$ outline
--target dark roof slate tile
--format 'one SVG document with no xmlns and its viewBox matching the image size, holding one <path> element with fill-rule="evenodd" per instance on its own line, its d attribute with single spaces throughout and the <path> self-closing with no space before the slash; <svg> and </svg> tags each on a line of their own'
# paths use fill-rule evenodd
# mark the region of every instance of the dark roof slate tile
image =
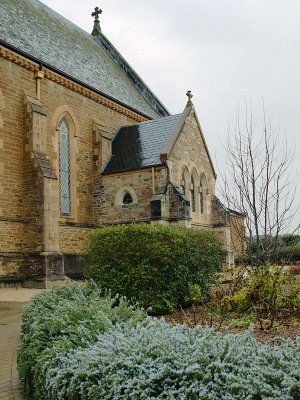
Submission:
<svg viewBox="0 0 300 400">
<path fill-rule="evenodd" d="M 181 115 L 181 114 L 166 117 L 129 126 L 121 126 L 117 131 L 112 142 L 112 154 L 103 170 L 103 174 L 122 172 L 160 165 L 162 164 L 160 156 Z"/>
</svg>

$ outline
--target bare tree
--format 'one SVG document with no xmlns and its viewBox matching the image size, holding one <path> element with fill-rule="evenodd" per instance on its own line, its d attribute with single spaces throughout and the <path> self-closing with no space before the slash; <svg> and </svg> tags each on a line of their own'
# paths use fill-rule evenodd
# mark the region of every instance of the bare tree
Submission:
<svg viewBox="0 0 300 400">
<path fill-rule="evenodd" d="M 253 266 L 258 266 L 269 260 L 275 261 L 279 250 L 279 235 L 291 229 L 291 222 L 296 210 L 294 206 L 296 182 L 296 176 L 293 169 L 294 149 L 287 143 L 286 139 L 280 139 L 279 130 L 272 127 L 271 121 L 266 118 L 264 107 L 262 109 L 262 118 L 258 119 L 254 118 L 252 108 L 245 104 L 245 116 L 241 119 L 240 111 L 238 111 L 236 122 L 233 127 L 229 127 L 226 150 L 227 155 L 225 172 L 222 176 L 222 183 L 221 192 L 227 207 L 240 213 L 246 213 L 245 224 L 245 229 L 241 229 L 240 225 L 231 227 L 236 230 L 235 234 L 242 242 L 247 243 L 244 251 L 239 254 L 240 258 L 245 260 Z M 232 219 L 233 226 L 236 219 Z M 236 248 L 241 249 L 240 245 Z"/>
</svg>

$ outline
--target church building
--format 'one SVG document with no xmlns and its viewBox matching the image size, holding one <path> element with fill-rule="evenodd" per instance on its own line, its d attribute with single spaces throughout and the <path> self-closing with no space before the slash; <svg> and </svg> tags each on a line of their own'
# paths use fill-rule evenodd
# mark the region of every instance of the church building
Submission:
<svg viewBox="0 0 300 400">
<path fill-rule="evenodd" d="M 22 283 L 45 287 L 53 281 L 81 276 L 82 270 L 79 255 L 82 247 L 92 230 L 114 224 L 143 223 L 185 226 L 194 229 L 212 229 L 223 240 L 224 258 L 228 263 L 233 263 L 234 247 L 238 242 L 234 226 L 243 229 L 243 215 L 225 208 L 215 195 L 216 173 L 192 101 L 192 94 L 188 90 L 186 106 L 180 114 L 172 115 L 115 48 L 101 31 L 99 17 L 101 11 L 97 6 L 93 12 L 94 26 L 91 35 L 37 0 L 0 0 L 0 15 L 0 284 Z"/>
</svg>

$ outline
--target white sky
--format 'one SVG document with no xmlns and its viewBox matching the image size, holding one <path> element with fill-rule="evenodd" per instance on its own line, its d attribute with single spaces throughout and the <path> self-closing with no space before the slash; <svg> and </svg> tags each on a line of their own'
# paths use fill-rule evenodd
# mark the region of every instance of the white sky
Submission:
<svg viewBox="0 0 300 400">
<path fill-rule="evenodd" d="M 116 0 L 43 0 L 43 2 L 88 32 L 92 32 L 93 20 L 91 13 L 97 5 L 104 11 L 100 17 L 102 31 L 167 108 L 174 114 L 183 111 L 187 99 L 185 95 L 187 90 L 192 90 L 194 104 L 216 169 L 221 175 L 224 156 L 223 146 L 226 141 L 228 125 L 234 122 L 238 104 L 243 105 L 246 99 L 251 103 L 254 110 L 261 114 L 263 98 L 267 115 L 272 117 L 273 126 L 279 128 L 282 136 L 286 135 L 288 142 L 296 144 L 295 165 L 299 176 L 300 166 L 300 106 L 299 102 L 300 88 L 300 0 Z M 296 200 L 300 204 L 300 190 L 298 185 Z M 294 222 L 294 226 L 298 225 L 300 217 L 299 211 Z"/>
</svg>

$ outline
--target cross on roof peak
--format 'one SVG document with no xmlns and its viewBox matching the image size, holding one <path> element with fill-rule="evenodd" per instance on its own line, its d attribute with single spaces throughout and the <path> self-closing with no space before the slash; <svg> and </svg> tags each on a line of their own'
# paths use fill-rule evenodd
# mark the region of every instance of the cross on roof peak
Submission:
<svg viewBox="0 0 300 400">
<path fill-rule="evenodd" d="M 99 20 L 99 15 L 102 14 L 102 10 L 98 7 L 95 7 L 94 10 L 94 12 L 92 12 L 91 16 L 95 17 L 94 21 L 94 25 L 93 30 L 91 34 L 94 36 L 99 35 L 97 34 L 101 33 L 100 21 Z"/>
<path fill-rule="evenodd" d="M 192 104 L 191 100 L 193 96 L 190 90 L 188 90 L 186 94 L 186 95 L 188 98 L 188 104 Z"/>
<path fill-rule="evenodd" d="M 91 16 L 95 17 L 95 21 L 99 21 L 99 15 L 102 14 L 102 10 L 98 7 L 95 7 L 94 10 L 96 11 L 92 12 Z"/>
</svg>

